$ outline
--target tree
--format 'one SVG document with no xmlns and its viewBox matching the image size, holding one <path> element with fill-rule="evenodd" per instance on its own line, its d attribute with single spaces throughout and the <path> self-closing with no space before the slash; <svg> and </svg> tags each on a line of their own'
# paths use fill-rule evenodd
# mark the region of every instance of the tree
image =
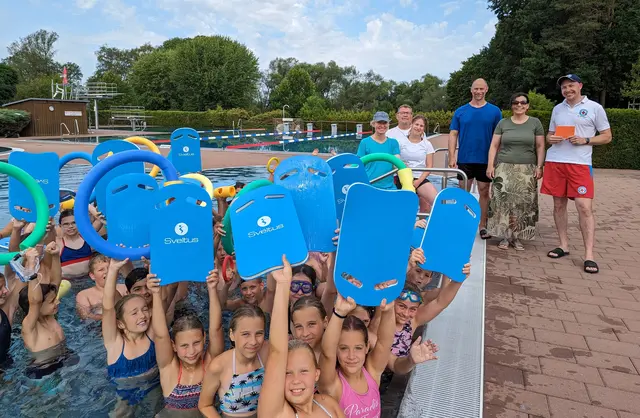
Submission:
<svg viewBox="0 0 640 418">
<path fill-rule="evenodd" d="M 290 70 L 282 81 L 272 93 L 270 100 L 272 108 L 280 108 L 287 104 L 292 115 L 297 115 L 309 97 L 315 93 L 315 87 L 308 72 L 300 66 L 296 66 Z"/>
<path fill-rule="evenodd" d="M 640 99 L 640 55 L 635 64 L 633 64 L 632 68 L 629 74 L 628 80 L 624 82 L 621 92 L 622 96 L 634 102 L 638 99 Z"/>
<path fill-rule="evenodd" d="M 572 73 L 579 74 L 584 82 L 583 92 L 605 104 L 605 99 L 614 104 L 620 104 L 620 91 L 624 77 L 630 70 L 640 51 L 640 3 L 636 0 L 559 0 L 551 2 L 547 0 L 489 0 L 489 7 L 496 13 L 498 20 L 495 36 L 484 50 L 467 60 L 459 71 L 453 73 L 447 88 L 449 103 L 458 105 L 471 75 L 485 77 L 490 87 L 490 95 L 500 107 L 508 105 L 508 99 L 513 92 L 534 89 L 548 97 L 561 98 L 555 80 L 563 74 Z"/>
<path fill-rule="evenodd" d="M 15 100 L 20 100 L 28 98 L 50 98 L 52 94 L 51 87 L 51 81 L 57 77 L 57 74 L 45 74 L 31 80 L 19 83 L 16 87 L 16 91 Z"/>
<path fill-rule="evenodd" d="M 175 52 L 170 50 L 161 49 L 145 55 L 139 58 L 133 66 L 130 76 L 128 80 L 135 94 L 139 104 L 150 110 L 168 110 L 172 108 L 173 90 L 170 77 Z"/>
<path fill-rule="evenodd" d="M 17 91 L 16 87 L 18 83 L 18 74 L 13 68 L 8 65 L 4 64 L 0 64 L 0 104 L 8 102 L 15 96 Z"/>
<path fill-rule="evenodd" d="M 199 36 L 178 44 L 172 52 L 170 79 L 172 87 L 172 103 L 180 109 L 198 111 L 214 109 L 218 106 L 225 108 L 241 108 L 248 107 L 254 99 L 260 74 L 256 56 L 244 45 L 223 36 Z"/>
<path fill-rule="evenodd" d="M 534 91 L 528 91 L 529 102 L 529 106 L 530 110 L 552 111 L 555 105 L 555 102 L 547 99 L 545 95 L 538 93 Z"/>
<path fill-rule="evenodd" d="M 321 97 L 317 95 L 313 95 L 308 97 L 301 109 L 299 113 L 299 116 L 306 120 L 321 120 L 325 118 L 327 112 L 326 101 Z"/>
<path fill-rule="evenodd" d="M 53 74 L 57 72 L 58 68 L 58 63 L 54 60 L 55 52 L 54 45 L 58 38 L 57 32 L 49 32 L 45 30 L 40 30 L 11 43 L 8 48 L 9 55 L 3 62 L 9 65 L 15 69 L 21 82 L 28 82 L 47 74 Z"/>
<path fill-rule="evenodd" d="M 94 74 L 95 77 L 101 77 L 106 71 L 119 76 L 121 80 L 126 80 L 133 65 L 139 58 L 154 51 L 154 47 L 147 43 L 137 48 L 129 49 L 120 49 L 104 45 L 100 47 L 96 54 L 97 61 L 96 70 Z"/>
<path fill-rule="evenodd" d="M 82 80 L 83 74 L 78 64 L 71 62 L 66 62 L 66 63 L 58 65 L 59 69 L 60 76 L 62 76 L 63 67 L 67 67 L 67 76 L 69 84 L 79 84 Z"/>
</svg>

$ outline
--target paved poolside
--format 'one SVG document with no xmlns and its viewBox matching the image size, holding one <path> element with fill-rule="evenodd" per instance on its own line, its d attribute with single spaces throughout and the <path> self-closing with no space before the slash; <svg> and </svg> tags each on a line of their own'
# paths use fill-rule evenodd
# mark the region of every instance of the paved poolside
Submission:
<svg viewBox="0 0 640 418">
<path fill-rule="evenodd" d="M 558 261 L 548 258 L 545 253 L 558 246 L 552 213 L 552 199 L 546 195 L 540 198 L 540 238 L 526 245 L 527 252 L 503 251 L 496 248 L 497 240 L 488 242 L 487 257 L 485 327 L 485 416 L 512 418 L 541 417 L 586 417 L 625 418 L 640 417 L 640 233 L 640 171 L 616 170 L 595 170 L 596 184 L 595 214 L 597 223 L 595 256 L 601 270 L 596 276 L 582 271 L 582 241 L 575 208 L 570 206 L 569 231 L 572 254 Z"/>
</svg>

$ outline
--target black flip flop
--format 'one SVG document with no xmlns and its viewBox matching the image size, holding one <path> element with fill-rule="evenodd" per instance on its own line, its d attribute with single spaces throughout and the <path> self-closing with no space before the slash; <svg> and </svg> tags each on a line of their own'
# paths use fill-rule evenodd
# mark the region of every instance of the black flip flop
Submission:
<svg viewBox="0 0 640 418">
<path fill-rule="evenodd" d="M 481 239 L 486 240 L 492 238 L 492 236 L 488 233 L 487 229 L 483 228 L 479 230 L 479 232 Z"/>
<path fill-rule="evenodd" d="M 591 274 L 595 274 L 599 272 L 599 268 L 596 262 L 592 260 L 588 260 L 584 261 L 584 271 L 587 273 Z M 588 268 L 594 269 L 596 270 L 588 270 Z"/>
<path fill-rule="evenodd" d="M 566 253 L 562 248 L 558 247 L 548 252 L 547 256 L 550 258 L 554 259 L 558 259 L 568 255 L 571 254 L 567 251 Z M 549 255 L 551 254 L 555 254 L 555 256 Z"/>
</svg>

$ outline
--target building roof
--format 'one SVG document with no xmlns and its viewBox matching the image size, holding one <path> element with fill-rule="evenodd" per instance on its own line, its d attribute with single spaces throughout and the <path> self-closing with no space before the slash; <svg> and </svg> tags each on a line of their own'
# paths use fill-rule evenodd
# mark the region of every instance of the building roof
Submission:
<svg viewBox="0 0 640 418">
<path fill-rule="evenodd" d="M 38 101 L 55 102 L 64 103 L 68 102 L 75 103 L 89 103 L 89 101 L 85 100 L 69 100 L 40 98 L 29 98 L 21 100 L 20 100 L 8 103 L 2 105 L 2 107 L 6 107 L 12 105 L 29 101 Z"/>
</svg>

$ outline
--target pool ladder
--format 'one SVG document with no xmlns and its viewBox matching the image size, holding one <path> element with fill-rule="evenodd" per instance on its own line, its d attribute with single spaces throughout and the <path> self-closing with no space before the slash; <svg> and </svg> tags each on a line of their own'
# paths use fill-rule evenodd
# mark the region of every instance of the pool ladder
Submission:
<svg viewBox="0 0 640 418">
<path fill-rule="evenodd" d="M 71 136 L 72 135 L 69 129 L 66 124 L 63 121 L 60 125 L 60 132 L 61 140 L 65 141 L 63 137 L 66 136 L 64 135 Z M 73 135 L 79 135 L 79 127 L 78 120 L 74 118 L 74 131 Z M 65 134 L 63 128 L 68 132 Z"/>
</svg>

